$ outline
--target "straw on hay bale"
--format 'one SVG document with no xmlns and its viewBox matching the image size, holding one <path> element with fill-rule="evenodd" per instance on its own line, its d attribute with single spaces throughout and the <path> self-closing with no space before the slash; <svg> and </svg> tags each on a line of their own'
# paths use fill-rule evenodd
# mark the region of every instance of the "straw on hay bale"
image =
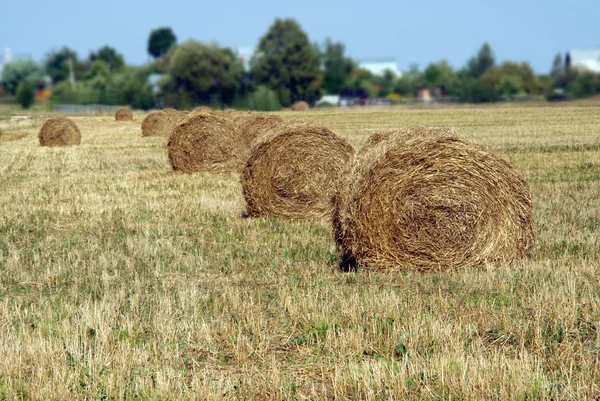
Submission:
<svg viewBox="0 0 600 401">
<path fill-rule="evenodd" d="M 126 121 L 133 120 L 133 115 L 131 109 L 127 107 L 121 107 L 116 110 L 115 117 L 116 121 Z"/>
<path fill-rule="evenodd" d="M 42 126 L 38 134 L 39 141 L 41 146 L 61 146 L 78 145 L 81 141 L 81 132 L 75 123 L 71 120 L 65 117 L 54 117 L 47 120 Z"/>
<path fill-rule="evenodd" d="M 332 196 L 336 193 L 344 175 L 348 173 L 352 165 L 354 150 L 346 141 L 324 127 L 311 124 L 284 124 L 281 129 L 258 139 L 255 143 L 241 177 L 242 188 L 247 207 L 247 217 L 278 216 L 294 220 L 309 219 L 330 218 L 333 209 Z"/>
<path fill-rule="evenodd" d="M 476 266 L 488 263 L 506 263 L 525 257 L 535 241 L 532 200 L 527 184 L 507 162 L 483 147 L 458 138 L 449 130 L 424 128 L 375 136 L 358 154 L 351 173 L 336 198 L 333 222 L 334 234 L 342 255 L 342 269 L 352 269 L 360 265 L 375 270 L 437 270 Z"/>
<path fill-rule="evenodd" d="M 180 119 L 182 118 L 182 114 L 177 111 L 172 112 L 163 110 L 153 110 L 143 120 L 141 125 L 142 131 L 142 136 L 169 136 L 172 130 Z"/>
<path fill-rule="evenodd" d="M 212 112 L 212 109 L 210 107 L 204 106 L 199 106 L 192 110 L 193 113 L 208 112 Z"/>
<path fill-rule="evenodd" d="M 250 144 L 259 137 L 263 135 L 269 134 L 272 130 L 280 127 L 283 121 L 278 115 L 262 113 L 256 113 L 254 114 L 249 114 L 238 118 L 236 121 L 240 134 L 247 143 Z"/>
<path fill-rule="evenodd" d="M 227 119 L 212 113 L 190 113 L 176 124 L 171 133 L 167 144 L 169 159 L 174 170 L 189 173 L 205 171 L 216 172 L 225 172 L 240 171 L 243 167 L 248 155 L 249 150 L 247 145 L 241 138 L 234 124 Z"/>
<path fill-rule="evenodd" d="M 307 102 L 303 101 L 298 101 L 293 104 L 291 108 L 293 112 L 294 111 L 305 111 L 309 110 L 309 105 Z"/>
</svg>

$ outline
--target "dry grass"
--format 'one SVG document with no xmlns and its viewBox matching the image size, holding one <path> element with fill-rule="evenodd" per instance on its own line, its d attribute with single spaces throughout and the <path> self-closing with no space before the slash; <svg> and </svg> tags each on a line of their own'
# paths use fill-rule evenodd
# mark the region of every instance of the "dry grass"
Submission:
<svg viewBox="0 0 600 401">
<path fill-rule="evenodd" d="M 281 219 L 239 219 L 244 207 L 238 175 L 173 174 L 165 151 L 165 137 L 142 137 L 139 124 L 116 123 L 114 116 L 73 118 L 82 131 L 82 146 L 63 148 L 38 147 L 35 128 L 23 139 L 0 144 L 0 399 L 403 399 L 426 400 L 455 399 L 587 399 L 600 395 L 600 194 L 600 147 L 597 108 L 560 105 L 556 107 L 467 107 L 426 109 L 336 110 L 282 113 L 282 118 L 306 118 L 329 127 L 359 148 L 371 133 L 386 128 L 424 125 L 457 127 L 458 133 L 499 151 L 523 175 L 533 192 L 538 241 L 531 260 L 513 266 L 449 272 L 392 274 L 372 272 L 340 273 L 335 246 L 327 223 L 294 223 Z"/>
</svg>

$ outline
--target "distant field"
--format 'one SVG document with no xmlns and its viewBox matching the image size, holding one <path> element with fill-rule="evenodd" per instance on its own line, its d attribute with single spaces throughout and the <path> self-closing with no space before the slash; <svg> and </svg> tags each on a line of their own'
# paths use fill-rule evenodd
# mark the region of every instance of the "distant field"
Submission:
<svg viewBox="0 0 600 401">
<path fill-rule="evenodd" d="M 469 400 L 600 399 L 600 106 L 582 104 L 345 110 L 333 109 L 302 113 L 282 112 L 283 118 L 300 118 L 325 124 L 359 149 L 371 133 L 388 128 L 422 125 L 453 126 L 463 136 L 493 148 L 514 165 L 530 185 L 534 198 L 538 244 L 530 259 L 522 264 L 436 273 L 341 273 L 328 223 L 293 223 L 280 219 L 241 219 L 244 206 L 238 175 L 173 174 L 166 157 L 165 138 L 141 137 L 142 113 L 134 114 L 134 122 L 116 122 L 112 116 L 73 118 L 82 131 L 82 145 L 68 148 L 40 148 L 37 141 L 37 125 L 0 136 L 0 400 L 135 399 L 236 399 Z"/>
</svg>

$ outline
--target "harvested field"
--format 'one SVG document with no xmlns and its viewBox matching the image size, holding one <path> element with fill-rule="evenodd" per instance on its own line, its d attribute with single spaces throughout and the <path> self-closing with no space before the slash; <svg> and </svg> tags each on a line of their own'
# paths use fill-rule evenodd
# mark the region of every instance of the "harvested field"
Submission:
<svg viewBox="0 0 600 401">
<path fill-rule="evenodd" d="M 172 171 L 163 137 L 142 137 L 139 123 L 116 122 L 113 115 L 71 117 L 85 138 L 79 146 L 46 148 L 37 145 L 38 126 L 19 129 L 24 138 L 0 144 L 0 399 L 222 399 L 477 400 L 594 399 L 600 395 L 600 192 L 600 131 L 597 108 L 580 102 L 557 105 L 521 105 L 351 109 L 315 109 L 306 114 L 291 111 L 278 114 L 284 121 L 310 115 L 312 122 L 332 129 L 359 151 L 373 132 L 417 126 L 451 126 L 461 136 L 492 149 L 506 159 L 526 181 L 532 194 L 537 241 L 529 258 L 512 264 L 434 272 L 340 271 L 336 244 L 327 221 L 293 222 L 281 218 L 241 219 L 245 206 L 239 174 L 179 174 Z"/>
</svg>

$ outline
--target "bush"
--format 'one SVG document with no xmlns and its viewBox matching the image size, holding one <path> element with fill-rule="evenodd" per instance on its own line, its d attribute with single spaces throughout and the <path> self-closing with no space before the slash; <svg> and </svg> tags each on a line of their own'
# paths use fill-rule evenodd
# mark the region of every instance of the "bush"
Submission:
<svg viewBox="0 0 600 401">
<path fill-rule="evenodd" d="M 17 89 L 17 99 L 19 103 L 24 109 L 28 109 L 34 103 L 35 97 L 35 86 L 31 81 L 26 79 L 26 80 L 21 81 Z"/>
<path fill-rule="evenodd" d="M 248 103 L 249 109 L 253 110 L 266 111 L 276 111 L 281 109 L 281 105 L 279 101 L 276 93 L 272 90 L 264 86 L 259 86 L 257 90 L 249 96 Z"/>
</svg>

